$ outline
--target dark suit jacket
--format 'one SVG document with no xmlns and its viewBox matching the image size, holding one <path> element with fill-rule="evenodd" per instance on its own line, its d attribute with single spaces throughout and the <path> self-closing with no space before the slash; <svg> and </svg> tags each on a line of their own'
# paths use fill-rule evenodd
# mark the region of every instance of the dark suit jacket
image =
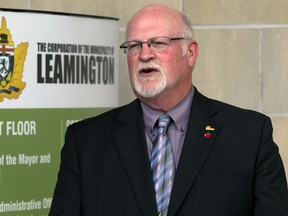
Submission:
<svg viewBox="0 0 288 216">
<path fill-rule="evenodd" d="M 258 113 L 237 108 L 205 97 L 196 91 L 194 97 L 186 136 L 177 170 L 170 202 L 168 216 L 284 216 L 288 216 L 288 198 L 287 185 L 283 165 L 276 146 L 272 139 L 272 126 L 269 118 Z M 157 216 L 154 188 L 145 138 L 143 119 L 139 101 L 137 99 L 129 105 L 115 109 L 99 116 L 79 122 L 69 127 L 66 134 L 65 143 L 61 155 L 61 164 L 51 210 L 49 216 Z M 216 129 L 211 132 L 212 137 L 204 137 L 206 125 Z"/>
</svg>

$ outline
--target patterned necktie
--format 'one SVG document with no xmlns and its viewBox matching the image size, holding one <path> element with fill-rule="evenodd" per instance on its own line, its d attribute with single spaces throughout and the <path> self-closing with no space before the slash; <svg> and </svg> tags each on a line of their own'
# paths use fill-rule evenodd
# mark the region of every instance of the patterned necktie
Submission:
<svg viewBox="0 0 288 216">
<path fill-rule="evenodd" d="M 153 178 L 157 204 L 158 212 L 158 216 L 166 216 L 168 211 L 169 202 L 173 184 L 175 173 L 175 168 L 174 159 L 170 142 L 167 134 L 168 130 L 168 126 L 170 121 L 170 115 L 164 114 L 159 117 L 158 121 L 158 125 L 157 134 L 153 144 L 151 159 L 151 169 L 153 173 Z"/>
</svg>

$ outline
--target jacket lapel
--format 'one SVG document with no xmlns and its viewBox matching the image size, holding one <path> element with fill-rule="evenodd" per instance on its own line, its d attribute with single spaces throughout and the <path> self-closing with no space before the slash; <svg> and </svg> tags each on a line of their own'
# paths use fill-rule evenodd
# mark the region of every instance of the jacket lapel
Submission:
<svg viewBox="0 0 288 216">
<path fill-rule="evenodd" d="M 177 169 L 172 193 L 170 201 L 168 216 L 176 215 L 175 214 L 192 186 L 204 162 L 208 155 L 214 141 L 221 127 L 221 125 L 215 121 L 212 120 L 212 116 L 218 111 L 209 104 L 209 100 L 200 94 L 199 92 L 195 91 L 191 112 L 186 135 L 181 154 L 179 163 Z"/>
<path fill-rule="evenodd" d="M 114 134 L 115 142 L 121 159 L 130 181 L 133 190 L 138 201 L 140 207 L 144 215 L 156 215 L 157 211 L 154 188 L 153 184 L 148 153 L 145 134 L 144 130 L 144 126 L 141 108 L 138 100 L 136 100 L 126 107 L 120 115 L 119 120 L 122 124 L 119 128 Z"/>
</svg>

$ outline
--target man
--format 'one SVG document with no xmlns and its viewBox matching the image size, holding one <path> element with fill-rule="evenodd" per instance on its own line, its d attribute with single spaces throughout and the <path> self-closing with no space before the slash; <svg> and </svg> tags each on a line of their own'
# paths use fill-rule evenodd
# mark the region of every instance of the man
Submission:
<svg viewBox="0 0 288 216">
<path fill-rule="evenodd" d="M 192 84 L 192 72 L 197 58 L 198 46 L 187 18 L 175 10 L 162 5 L 150 5 L 143 8 L 132 17 L 127 26 L 126 41 L 120 46 L 127 55 L 131 85 L 137 99 L 128 105 L 113 110 L 99 116 L 74 124 L 67 129 L 65 144 L 62 150 L 61 164 L 51 209 L 50 216 L 99 216 L 154 216 L 158 215 L 179 216 L 288 216 L 288 198 L 287 185 L 283 165 L 276 145 L 272 139 L 272 128 L 270 119 L 262 114 L 238 108 L 207 98 L 200 94 Z"/>
</svg>

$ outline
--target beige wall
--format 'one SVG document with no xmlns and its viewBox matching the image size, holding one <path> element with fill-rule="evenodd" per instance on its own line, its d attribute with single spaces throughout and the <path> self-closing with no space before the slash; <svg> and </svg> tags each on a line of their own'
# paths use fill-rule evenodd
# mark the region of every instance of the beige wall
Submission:
<svg viewBox="0 0 288 216">
<path fill-rule="evenodd" d="M 243 0 L 162 0 L 155 1 L 143 0 L 139 1 L 131 0 L 17 0 L 0 0 L 0 8 L 10 8 L 65 12 L 115 17 L 120 19 L 120 41 L 124 41 L 125 24 L 133 12 L 143 6 L 150 3 L 163 3 L 187 13 L 191 18 L 195 28 L 195 33 L 200 45 L 199 59 L 193 77 L 193 82 L 201 92 L 211 97 L 242 107 L 256 110 L 265 113 L 271 117 L 274 125 L 274 138 L 278 145 L 288 173 L 288 43 L 288 0 L 282 0 L 269 0 L 255 0 L 251 1 Z M 126 63 L 124 55 L 120 54 L 120 106 L 134 99 L 129 82 Z"/>
</svg>

